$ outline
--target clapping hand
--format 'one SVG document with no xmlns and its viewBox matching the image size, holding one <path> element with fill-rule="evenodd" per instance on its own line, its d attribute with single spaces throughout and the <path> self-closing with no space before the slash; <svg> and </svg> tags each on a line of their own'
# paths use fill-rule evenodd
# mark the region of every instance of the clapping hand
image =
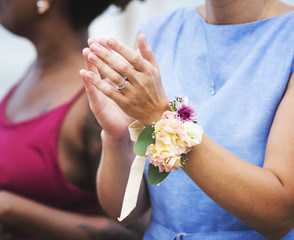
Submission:
<svg viewBox="0 0 294 240">
<path fill-rule="evenodd" d="M 98 41 L 91 39 L 89 42 L 89 48 L 84 49 L 84 57 L 86 61 L 88 71 L 82 69 L 81 75 L 85 83 L 88 93 L 91 108 L 99 122 L 103 121 L 103 118 L 110 120 L 112 114 L 117 114 L 117 116 L 123 116 L 123 120 L 127 119 L 111 102 L 111 106 L 112 110 L 107 112 L 106 107 L 101 106 L 102 103 L 102 95 L 109 97 L 108 101 L 103 96 L 103 101 L 110 103 L 110 99 L 115 102 L 127 115 L 142 122 L 146 126 L 161 118 L 162 113 L 168 108 L 169 101 L 163 89 L 160 76 L 160 72 L 157 63 L 150 47 L 146 42 L 144 34 L 139 34 L 137 42 L 139 49 L 135 50 L 126 46 L 118 41 L 113 39 L 102 39 Z M 108 78 L 103 80 L 100 75 L 104 75 Z M 117 86 L 123 88 L 118 91 Z"/>
<path fill-rule="evenodd" d="M 84 82 L 86 89 L 90 106 L 91 109 L 96 118 L 103 129 L 103 133 L 107 135 L 116 140 L 120 140 L 128 134 L 127 129 L 128 125 L 134 120 L 125 114 L 117 105 L 112 99 L 107 97 L 103 94 L 95 87 L 96 79 L 98 79 L 108 84 L 112 85 L 111 81 L 107 78 L 101 79 L 100 75 L 97 68 L 88 60 L 91 51 L 88 47 L 83 50 L 83 55 L 87 66 L 87 70 L 81 70 L 80 73 Z M 89 39 L 89 45 L 98 42 L 94 39 Z M 91 75 L 95 75 L 95 78 L 90 78 L 87 76 Z"/>
</svg>

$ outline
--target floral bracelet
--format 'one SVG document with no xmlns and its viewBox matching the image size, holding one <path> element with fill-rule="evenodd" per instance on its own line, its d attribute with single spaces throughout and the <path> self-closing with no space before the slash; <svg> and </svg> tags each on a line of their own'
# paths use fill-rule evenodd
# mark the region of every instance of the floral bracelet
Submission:
<svg viewBox="0 0 294 240">
<path fill-rule="evenodd" d="M 187 153 L 195 146 L 201 143 L 203 131 L 201 127 L 197 123 L 197 115 L 193 105 L 189 103 L 188 98 L 176 97 L 174 101 L 170 101 L 170 106 L 171 110 L 164 112 L 161 119 L 155 123 L 144 128 L 144 129 L 139 136 L 134 149 L 135 153 L 140 156 L 145 156 L 150 158 L 150 163 L 148 171 L 148 179 L 151 184 L 154 185 L 158 184 L 166 178 L 171 171 L 178 170 L 179 167 L 183 167 L 186 165 L 187 157 Z"/>
<path fill-rule="evenodd" d="M 120 215 L 117 220 L 123 221 L 132 211 L 136 206 L 145 165 L 146 157 L 151 158 L 148 171 L 148 179 L 151 185 L 157 185 L 166 178 L 171 171 L 176 170 L 180 167 L 184 167 L 187 160 L 187 153 L 191 151 L 192 147 L 201 143 L 203 131 L 201 127 L 197 123 L 197 116 L 193 105 L 189 103 L 188 98 L 175 97 L 177 98 L 169 103 L 171 110 L 164 112 L 161 119 L 155 123 L 145 127 L 138 121 L 133 122 L 129 127 L 130 136 L 132 140 L 136 142 L 134 149 L 136 156 L 132 164 L 125 192 Z"/>
</svg>

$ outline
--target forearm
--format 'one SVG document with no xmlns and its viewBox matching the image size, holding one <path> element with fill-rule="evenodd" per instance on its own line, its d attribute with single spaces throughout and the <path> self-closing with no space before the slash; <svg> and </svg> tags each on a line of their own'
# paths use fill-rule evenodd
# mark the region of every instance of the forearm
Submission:
<svg viewBox="0 0 294 240">
<path fill-rule="evenodd" d="M 119 217 L 125 190 L 130 171 L 131 165 L 135 156 L 133 152 L 133 145 L 128 136 L 121 140 L 113 140 L 109 137 L 102 134 L 103 150 L 100 164 L 97 177 L 98 194 L 100 202 L 106 212 L 115 220 Z M 123 223 L 131 222 L 142 215 L 149 207 L 148 195 L 144 180 L 142 179 L 137 205 L 133 212 L 130 215 Z"/>
<path fill-rule="evenodd" d="M 9 197 L 9 206 L 5 212 L 1 216 L 1 220 L 6 224 L 21 230 L 39 239 L 46 240 L 56 239 L 65 240 L 79 240 L 86 239 L 84 240 L 101 239 L 138 239 L 133 232 L 117 224 L 106 217 L 86 216 L 81 215 L 60 210 L 40 204 L 36 202 L 14 195 L 13 198 Z"/>
<path fill-rule="evenodd" d="M 289 227 L 293 222 L 291 215 L 293 204 L 287 192 L 277 176 L 272 172 L 264 168 L 261 168 L 249 163 L 226 150 L 216 143 L 206 135 L 204 135 L 202 143 L 194 148 L 189 154 L 187 164 L 183 169 L 201 189 L 223 208 L 242 221 L 256 230 L 264 234 L 271 230 L 274 232 L 276 228 L 284 228 L 285 232 L 290 231 Z"/>
</svg>

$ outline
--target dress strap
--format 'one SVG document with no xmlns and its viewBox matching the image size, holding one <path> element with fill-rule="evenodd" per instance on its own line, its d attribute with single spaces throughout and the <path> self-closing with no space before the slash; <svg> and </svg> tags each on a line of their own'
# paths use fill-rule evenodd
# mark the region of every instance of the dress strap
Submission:
<svg viewBox="0 0 294 240">
<path fill-rule="evenodd" d="M 75 92 L 75 94 L 68 102 L 69 106 L 70 105 L 76 101 L 78 97 L 79 98 L 85 91 L 85 87 L 84 86 L 80 88 L 76 94 Z"/>
</svg>

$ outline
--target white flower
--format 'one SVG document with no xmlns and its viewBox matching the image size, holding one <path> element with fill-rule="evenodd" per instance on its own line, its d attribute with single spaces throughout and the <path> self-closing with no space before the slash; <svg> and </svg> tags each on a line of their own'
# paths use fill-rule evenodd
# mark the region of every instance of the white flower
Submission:
<svg viewBox="0 0 294 240">
<path fill-rule="evenodd" d="M 203 131 L 200 125 L 194 123 L 190 121 L 183 123 L 183 127 L 185 132 L 185 140 L 187 143 L 188 147 L 192 147 L 197 145 L 201 143 L 203 132 Z"/>
</svg>

